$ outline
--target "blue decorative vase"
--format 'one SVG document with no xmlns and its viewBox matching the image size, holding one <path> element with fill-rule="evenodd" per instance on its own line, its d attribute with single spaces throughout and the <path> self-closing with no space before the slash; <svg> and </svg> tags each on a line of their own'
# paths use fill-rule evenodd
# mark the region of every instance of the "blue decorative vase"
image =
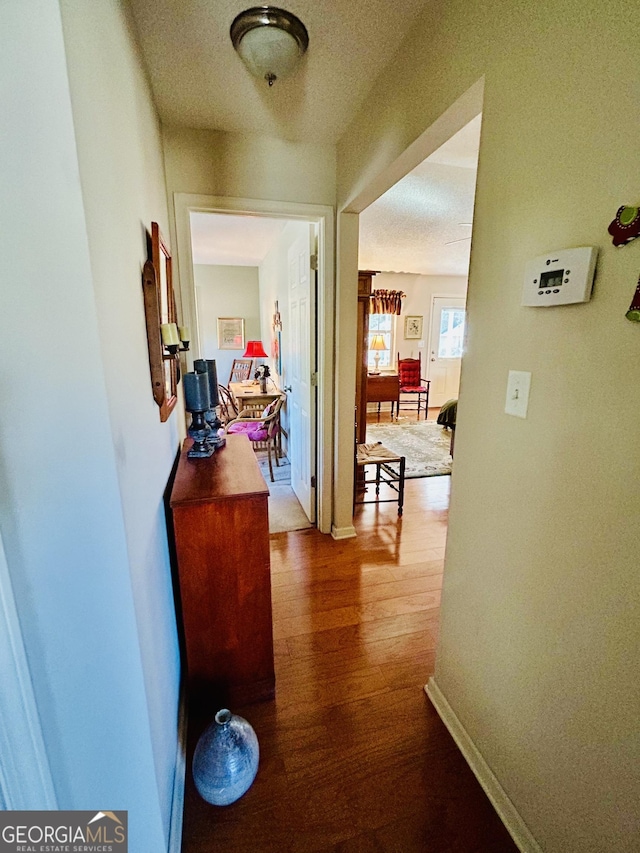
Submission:
<svg viewBox="0 0 640 853">
<path fill-rule="evenodd" d="M 259 745 L 254 729 L 244 718 L 233 714 L 227 709 L 222 709 L 216 713 L 214 721 L 201 735 L 195 750 L 192 766 L 194 781 L 199 794 L 206 801 L 214 805 L 222 806 L 231 804 L 241 797 L 253 783 L 257 772 L 259 760 Z"/>
</svg>

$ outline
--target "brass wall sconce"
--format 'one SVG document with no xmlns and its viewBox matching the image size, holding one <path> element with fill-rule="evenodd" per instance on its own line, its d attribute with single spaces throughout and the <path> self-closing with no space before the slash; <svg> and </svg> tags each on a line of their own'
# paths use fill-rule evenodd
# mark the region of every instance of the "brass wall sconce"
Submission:
<svg viewBox="0 0 640 853">
<path fill-rule="evenodd" d="M 151 222 L 151 257 L 145 263 L 143 269 L 143 291 L 147 338 L 153 397 L 160 409 L 160 419 L 163 423 L 168 419 L 177 402 L 177 385 L 180 379 L 179 360 L 179 353 L 189 350 L 189 329 L 185 326 L 178 327 L 175 299 L 172 282 L 171 254 L 161 235 L 158 223 Z"/>
<path fill-rule="evenodd" d="M 162 356 L 165 359 L 176 357 L 179 352 L 185 352 L 189 350 L 190 338 L 189 328 L 185 326 L 179 326 L 175 323 L 167 323 L 160 326 L 162 342 L 164 347 L 169 353 Z"/>
</svg>

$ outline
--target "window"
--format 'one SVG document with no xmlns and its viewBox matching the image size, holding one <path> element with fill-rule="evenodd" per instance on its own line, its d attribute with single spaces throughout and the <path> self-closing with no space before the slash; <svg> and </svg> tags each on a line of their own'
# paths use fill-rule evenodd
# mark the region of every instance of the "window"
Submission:
<svg viewBox="0 0 640 853">
<path fill-rule="evenodd" d="M 441 313 L 440 332 L 438 346 L 438 358 L 442 359 L 451 358 L 461 358 L 463 353 L 464 330 L 465 324 L 465 311 L 461 308 L 444 308 Z"/>
<path fill-rule="evenodd" d="M 374 335 L 382 335 L 387 348 L 384 350 L 376 350 L 368 349 L 368 366 L 371 370 L 375 368 L 375 358 L 376 352 L 379 356 L 378 369 L 389 368 L 393 362 L 393 351 L 395 344 L 395 315 L 387 314 L 371 314 L 369 317 L 369 335 L 368 346 L 370 346 Z"/>
</svg>

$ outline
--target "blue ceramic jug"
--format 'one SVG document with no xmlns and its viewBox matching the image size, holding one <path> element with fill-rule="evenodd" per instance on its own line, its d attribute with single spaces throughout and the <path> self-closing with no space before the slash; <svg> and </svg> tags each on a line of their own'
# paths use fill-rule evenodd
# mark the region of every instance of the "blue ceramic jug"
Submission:
<svg viewBox="0 0 640 853">
<path fill-rule="evenodd" d="M 231 804 L 241 797 L 253 783 L 257 772 L 259 760 L 259 744 L 252 726 L 243 718 L 233 714 L 227 708 L 217 711 L 213 722 L 200 737 L 194 754 L 192 766 L 194 781 L 199 794 L 206 801 L 214 805 L 222 806 Z"/>
</svg>

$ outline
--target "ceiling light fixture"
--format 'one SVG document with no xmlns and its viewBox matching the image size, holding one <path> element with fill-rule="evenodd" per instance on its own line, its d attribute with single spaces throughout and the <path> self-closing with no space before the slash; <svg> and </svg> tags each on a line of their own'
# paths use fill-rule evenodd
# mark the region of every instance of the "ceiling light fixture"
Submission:
<svg viewBox="0 0 640 853">
<path fill-rule="evenodd" d="M 261 6 L 248 9 L 240 13 L 234 20 L 230 29 L 230 36 L 233 45 L 252 75 L 267 81 L 271 87 L 275 81 L 290 74 L 306 51 L 309 43 L 308 33 L 303 23 L 294 15 L 285 10 L 271 6 Z"/>
</svg>

